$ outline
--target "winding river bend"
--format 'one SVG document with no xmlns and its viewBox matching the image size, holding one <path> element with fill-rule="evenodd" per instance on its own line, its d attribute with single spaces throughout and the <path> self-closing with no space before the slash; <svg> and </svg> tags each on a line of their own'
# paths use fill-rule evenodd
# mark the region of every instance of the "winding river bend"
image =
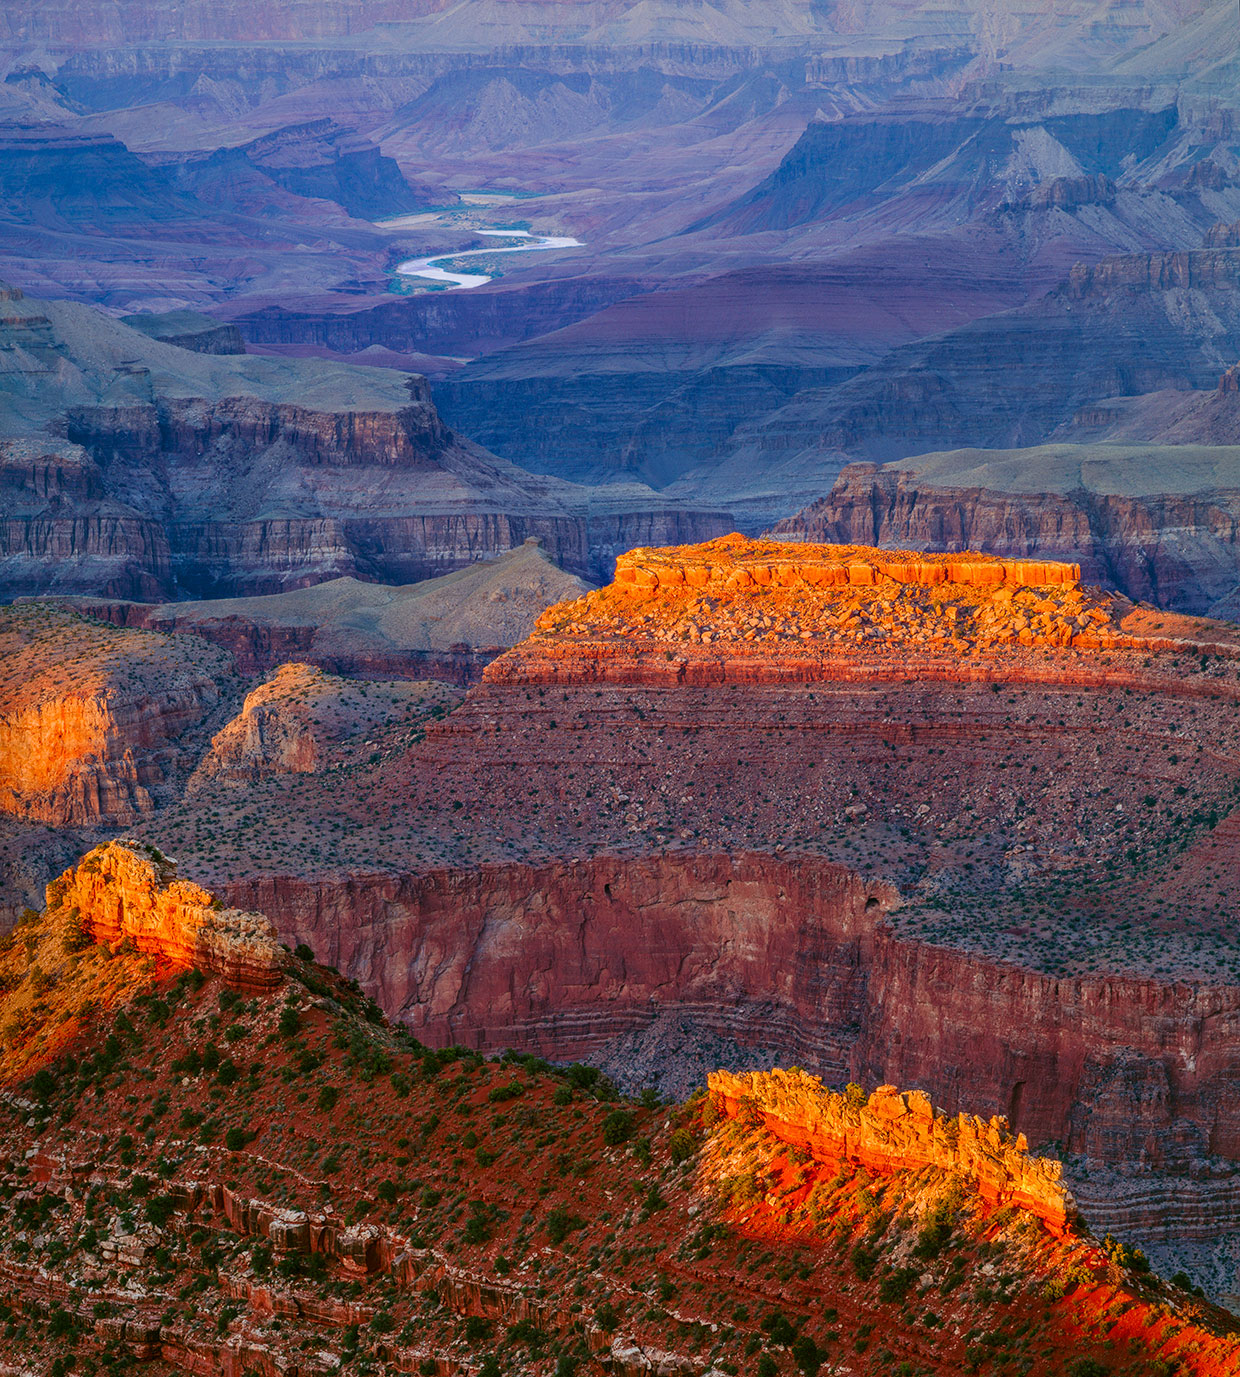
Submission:
<svg viewBox="0 0 1240 1377">
<path fill-rule="evenodd" d="M 522 253 L 584 246 L 580 241 L 572 237 L 542 236 L 519 230 L 492 230 L 476 230 L 479 235 L 500 238 L 511 238 L 530 241 L 501 248 L 486 248 L 456 252 L 409 260 L 398 265 L 396 271 L 398 275 L 449 283 L 455 288 L 471 288 L 483 285 L 491 280 L 490 275 L 453 272 L 437 265 L 469 257 Z"/>
</svg>

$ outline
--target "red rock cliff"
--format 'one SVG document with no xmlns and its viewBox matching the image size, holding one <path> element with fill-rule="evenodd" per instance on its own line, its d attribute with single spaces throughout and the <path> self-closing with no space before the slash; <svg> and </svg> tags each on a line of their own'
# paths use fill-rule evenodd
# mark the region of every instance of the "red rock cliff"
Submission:
<svg viewBox="0 0 1240 1377">
<path fill-rule="evenodd" d="M 202 887 L 177 878 L 175 864 L 144 843 L 120 841 L 96 848 L 47 888 L 48 913 L 77 910 L 83 927 L 97 941 L 112 943 L 128 940 L 140 951 L 157 955 L 174 964 L 196 966 L 241 986 L 263 988 L 279 984 L 285 956 L 269 920 L 261 914 L 223 907 Z"/>
</svg>

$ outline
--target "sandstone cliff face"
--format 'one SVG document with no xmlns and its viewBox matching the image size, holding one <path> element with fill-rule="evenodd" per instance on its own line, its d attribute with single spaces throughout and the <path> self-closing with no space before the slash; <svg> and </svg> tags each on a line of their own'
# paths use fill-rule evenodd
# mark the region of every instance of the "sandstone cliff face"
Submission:
<svg viewBox="0 0 1240 1377">
<path fill-rule="evenodd" d="M 1098 1231 L 1169 1244 L 1209 1241 L 1240 1226 L 1240 1098 L 1240 985 L 1191 987 L 1116 975 L 1055 977 L 945 946 L 898 938 L 884 918 L 895 892 L 815 857 L 675 854 L 660 859 L 610 857 L 552 866 L 494 866 L 400 877 L 359 874 L 341 879 L 242 881 L 227 887 L 231 901 L 270 913 L 287 942 L 307 942 L 432 1045 L 459 1043 L 489 1052 L 512 1047 L 556 1060 L 590 1059 L 641 1084 L 657 1081 L 667 1065 L 635 1065 L 621 1045 L 671 1012 L 723 1046 L 777 1048 L 779 1061 L 808 1067 L 834 1085 L 898 1082 L 925 1090 L 945 1111 L 1005 1116 L 1035 1146 L 1051 1144 L 1070 1161 L 1069 1183 L 1088 1204 L 1087 1217 Z M 1032 1181 L 1020 1203 L 1035 1210 L 1043 1187 Z"/>
<path fill-rule="evenodd" d="M 710 1075 L 707 1088 L 717 1109 L 730 1118 L 756 1118 L 779 1140 L 810 1151 L 818 1162 L 864 1166 L 883 1175 L 912 1174 L 928 1169 L 962 1178 L 988 1205 L 1024 1208 L 1061 1237 L 1076 1218 L 1076 1203 L 1062 1182 L 1062 1166 L 1057 1160 L 1031 1157 L 1024 1135 L 1011 1136 L 1004 1118 L 981 1119 L 966 1113 L 949 1116 L 937 1113 L 925 1092 L 901 1092 L 891 1085 L 880 1086 L 867 1098 L 828 1091 L 819 1079 L 797 1069 L 739 1076 L 721 1070 Z"/>
<path fill-rule="evenodd" d="M 773 527 L 770 534 L 781 539 L 873 544 L 891 548 L 975 549 L 1017 558 L 1035 556 L 1078 559 L 1085 581 L 1115 587 L 1130 597 L 1181 612 L 1232 615 L 1240 568 L 1240 494 L 1228 491 L 1134 497 L 1087 492 L 1029 494 L 934 486 L 905 471 L 860 464 L 845 469 L 829 495 Z"/>
<path fill-rule="evenodd" d="M 96 848 L 47 888 L 48 913 L 54 916 L 77 910 L 78 919 L 93 940 L 110 944 L 129 941 L 139 950 L 176 965 L 199 967 L 237 985 L 262 989 L 280 983 L 285 956 L 270 922 L 261 914 L 225 908 L 201 887 L 177 878 L 175 864 L 145 844 L 119 841 Z"/>
<path fill-rule="evenodd" d="M 59 825 L 125 824 L 150 813 L 167 798 L 191 763 L 201 728 L 235 686 L 235 673 L 225 653 L 197 642 L 104 627 L 57 608 L 34 604 L 7 608 L 0 621 L 0 809 L 21 818 Z"/>
</svg>

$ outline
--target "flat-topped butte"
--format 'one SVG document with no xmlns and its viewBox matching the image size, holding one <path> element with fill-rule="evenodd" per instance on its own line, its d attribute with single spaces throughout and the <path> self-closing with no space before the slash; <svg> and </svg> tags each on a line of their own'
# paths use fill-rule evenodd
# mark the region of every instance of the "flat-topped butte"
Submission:
<svg viewBox="0 0 1240 1377">
<path fill-rule="evenodd" d="M 635 549 L 617 559 L 615 584 L 653 591 L 661 587 L 708 589 L 712 592 L 763 589 L 870 587 L 887 582 L 933 587 L 946 584 L 992 589 L 999 586 L 1077 588 L 1081 575 L 1079 564 L 1043 561 L 1007 560 L 972 552 L 959 554 L 888 551 L 862 546 L 796 544 L 730 535 L 702 544 L 661 549 Z"/>
</svg>

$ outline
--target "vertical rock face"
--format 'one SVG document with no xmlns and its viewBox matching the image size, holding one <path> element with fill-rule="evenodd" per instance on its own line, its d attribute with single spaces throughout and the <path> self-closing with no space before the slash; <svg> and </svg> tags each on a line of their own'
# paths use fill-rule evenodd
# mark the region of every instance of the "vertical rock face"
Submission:
<svg viewBox="0 0 1240 1377">
<path fill-rule="evenodd" d="M 937 1112 L 924 1091 L 902 1092 L 891 1086 L 880 1086 L 867 1099 L 861 1094 L 839 1094 L 826 1089 L 818 1078 L 798 1070 L 736 1075 L 723 1070 L 712 1073 L 707 1084 L 716 1107 L 729 1117 L 757 1117 L 778 1140 L 810 1151 L 818 1161 L 858 1164 L 883 1175 L 915 1173 L 926 1168 L 962 1177 L 990 1205 L 1022 1207 L 1061 1236 L 1076 1216 L 1075 1201 L 1063 1183 L 1061 1162 L 1030 1156 L 1024 1135 L 1012 1136 L 1004 1118 L 984 1120 L 963 1112 L 950 1116 Z"/>
<path fill-rule="evenodd" d="M 0 612 L 0 812 L 60 826 L 128 823 L 150 813 L 191 765 L 199 731 L 236 681 L 228 654 L 192 640 L 105 627 L 49 605 L 18 604 Z"/>
<path fill-rule="evenodd" d="M 1240 491 L 1223 487 L 1201 493 L 1133 495 L 1098 493 L 1080 487 L 1068 492 L 1008 492 L 990 488 L 926 482 L 915 471 L 857 463 L 845 469 L 828 496 L 773 526 L 770 534 L 783 540 L 858 542 L 898 549 L 926 547 L 976 549 L 1020 559 L 1035 554 L 1078 559 L 1085 581 L 1116 587 L 1129 597 L 1181 612 L 1231 616 L 1240 569 Z"/>
<path fill-rule="evenodd" d="M 207 890 L 177 877 L 175 864 L 144 843 L 118 841 L 95 849 L 47 888 L 48 911 L 67 912 L 76 909 L 82 927 L 95 941 L 113 943 L 129 940 L 139 951 L 153 954 L 173 964 L 196 966 L 238 985 L 267 989 L 280 982 L 285 954 L 265 916 L 222 907 Z"/>
</svg>

